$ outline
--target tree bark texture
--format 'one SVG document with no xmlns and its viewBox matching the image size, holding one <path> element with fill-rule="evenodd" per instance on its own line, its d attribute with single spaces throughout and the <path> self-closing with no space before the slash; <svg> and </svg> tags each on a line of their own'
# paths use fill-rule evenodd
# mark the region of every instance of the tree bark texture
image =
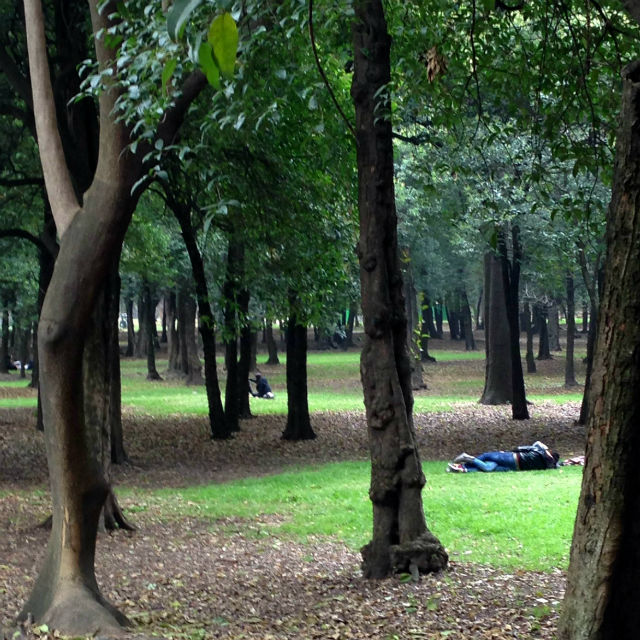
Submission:
<svg viewBox="0 0 640 640">
<path fill-rule="evenodd" d="M 397 217 L 395 207 L 392 132 L 390 118 L 390 98 L 387 94 L 390 80 L 390 41 L 381 0 L 365 0 L 354 3 L 355 15 L 352 31 L 353 37 L 354 71 L 351 91 L 356 111 L 356 121 L 360 234 L 357 251 L 359 260 L 364 330 L 364 342 L 361 357 L 361 376 L 363 387 L 372 467 L 370 493 L 373 509 L 373 538 L 362 550 L 364 576 L 371 578 L 382 578 L 396 571 L 428 572 L 444 569 L 449 561 L 444 548 L 427 528 L 422 503 L 422 488 L 425 483 L 415 437 L 412 410 L 411 370 L 406 343 L 407 324 L 404 309 L 402 278 L 397 242 Z"/>
<path fill-rule="evenodd" d="M 419 326 L 418 297 L 413 278 L 408 252 L 407 252 L 404 258 L 404 268 L 403 272 L 404 280 L 404 295 L 406 307 L 407 327 L 407 348 L 409 352 L 411 368 L 411 385 L 413 390 L 417 390 L 425 388 L 423 377 L 422 361 L 420 349 L 420 333 Z"/>
<path fill-rule="evenodd" d="M 637 637 L 640 626 L 640 548 L 638 544 L 638 532 L 640 528 L 640 475 L 636 469 L 640 453 L 640 404 L 637 397 L 640 381 L 640 241 L 640 61 L 627 66 L 623 72 L 623 96 L 620 128 L 618 132 L 612 196 L 607 222 L 607 250 L 604 286 L 598 321 L 598 334 L 591 381 L 586 460 L 571 552 L 567 587 L 559 628 L 560 640 L 599 640 Z"/>
<path fill-rule="evenodd" d="M 511 353 L 509 321 L 507 315 L 505 295 L 505 289 L 503 284 L 502 267 L 500 260 L 494 253 L 489 251 L 485 255 L 484 259 L 485 323 L 485 345 L 486 357 L 484 390 L 480 399 L 481 404 L 495 405 L 511 403 L 512 395 L 511 368 Z"/>
<path fill-rule="evenodd" d="M 287 336 L 287 355 L 286 374 L 288 401 L 287 423 L 281 438 L 288 440 L 305 440 L 314 439 L 316 435 L 311 425 L 308 404 L 307 381 L 307 327 L 298 321 L 295 312 L 291 312 L 288 325 Z"/>
</svg>

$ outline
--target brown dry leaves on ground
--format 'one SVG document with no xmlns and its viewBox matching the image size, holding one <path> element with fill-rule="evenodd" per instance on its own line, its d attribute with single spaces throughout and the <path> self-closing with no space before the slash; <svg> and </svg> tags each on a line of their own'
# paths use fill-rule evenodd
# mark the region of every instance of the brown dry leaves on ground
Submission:
<svg viewBox="0 0 640 640">
<path fill-rule="evenodd" d="M 140 531 L 98 536 L 97 573 L 102 592 L 146 632 L 164 637 L 249 639 L 372 638 L 383 640 L 422 638 L 469 639 L 552 638 L 564 585 L 563 573 L 505 572 L 457 562 L 443 575 L 425 577 L 417 584 L 396 579 L 365 582 L 359 572 L 359 555 L 342 545 L 319 540 L 304 545 L 269 537 L 247 535 L 249 529 L 259 529 L 266 516 L 258 516 L 251 522 L 208 522 L 197 519 L 170 521 L 152 510 L 133 515 Z M 125 413 L 126 446 L 132 462 L 114 470 L 115 484 L 152 487 L 218 482 L 238 477 L 274 473 L 292 465 L 367 458 L 365 416 L 355 413 L 313 415 L 312 422 L 318 437 L 315 441 L 294 443 L 280 440 L 285 417 L 264 416 L 245 422 L 236 438 L 227 442 L 211 442 L 205 418 L 177 416 L 162 420 Z M 46 486 L 46 461 L 41 434 L 35 432 L 33 410 L 0 410 L 0 626 L 7 628 L 31 589 L 48 534 L 36 525 L 49 513 L 47 493 L 25 494 L 20 489 Z M 485 407 L 471 402 L 452 413 L 417 415 L 416 428 L 423 458 L 447 460 L 463 450 L 474 452 L 543 440 L 566 456 L 583 452 L 584 429 L 573 424 L 579 409 L 576 405 L 545 404 L 531 408 L 532 420 L 512 422 L 509 407 Z M 241 533 L 229 533 L 231 523 Z"/>
</svg>

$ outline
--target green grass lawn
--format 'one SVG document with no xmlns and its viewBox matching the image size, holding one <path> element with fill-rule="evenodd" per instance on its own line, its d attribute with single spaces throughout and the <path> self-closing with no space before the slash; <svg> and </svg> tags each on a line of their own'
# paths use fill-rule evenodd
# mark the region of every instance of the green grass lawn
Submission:
<svg viewBox="0 0 640 640">
<path fill-rule="evenodd" d="M 364 406 L 359 377 L 359 352 L 326 351 L 308 353 L 308 397 L 310 412 L 331 411 L 364 411 Z M 459 402 L 476 402 L 481 394 L 484 383 L 480 368 L 484 355 L 483 351 L 472 352 L 449 350 L 434 351 L 439 363 L 451 363 L 453 369 L 439 368 L 437 364 L 426 367 L 426 378 L 429 389 L 415 393 L 415 412 L 453 411 Z M 205 387 L 187 387 L 180 380 L 153 382 L 146 381 L 146 361 L 139 359 L 122 359 L 122 403 L 140 413 L 163 416 L 179 413 L 206 415 L 208 411 Z M 280 367 L 261 366 L 277 396 L 273 401 L 251 399 L 252 411 L 256 414 L 287 414 L 286 375 L 286 356 L 282 354 Z M 569 393 L 564 390 L 562 377 L 536 374 L 527 377 L 528 398 L 532 401 L 576 402 L 581 400 L 582 394 L 578 392 Z M 23 397 L 11 397 L 10 392 L 0 399 L 0 407 L 28 407 L 36 405 L 36 397 L 34 393 Z M 14 389 L 27 387 L 27 380 L 0 381 L 0 388 Z M 167 361 L 158 360 L 158 368 L 162 373 Z M 224 376 L 221 376 L 221 386 L 224 393 Z M 222 369 L 222 359 L 218 359 Z"/>
<path fill-rule="evenodd" d="M 566 567 L 580 486 L 582 468 L 571 467 L 553 471 L 517 473 L 471 474 L 447 474 L 444 463 L 430 462 L 423 465 L 428 481 L 423 494 L 428 525 L 446 547 L 452 560 L 484 564 L 511 569 L 549 570 Z M 355 550 L 367 542 L 371 533 L 371 504 L 367 495 L 370 469 L 366 462 L 350 462 L 303 468 L 273 476 L 245 479 L 223 484 L 177 489 L 147 490 L 127 489 L 119 491 L 128 512 L 150 511 L 164 518 L 200 517 L 218 521 L 232 518 L 232 524 L 224 524 L 230 531 L 261 537 L 274 536 L 304 541 L 310 537 L 319 536 L 343 541 Z"/>
</svg>

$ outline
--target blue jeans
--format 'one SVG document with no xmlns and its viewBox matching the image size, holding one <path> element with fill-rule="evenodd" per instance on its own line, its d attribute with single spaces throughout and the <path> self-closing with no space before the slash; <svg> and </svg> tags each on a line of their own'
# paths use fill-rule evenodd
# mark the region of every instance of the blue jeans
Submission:
<svg viewBox="0 0 640 640">
<path fill-rule="evenodd" d="M 475 458 L 472 462 L 464 463 L 468 471 L 496 472 L 509 471 L 517 471 L 517 466 L 514 452 L 498 451 L 484 452 Z"/>
</svg>

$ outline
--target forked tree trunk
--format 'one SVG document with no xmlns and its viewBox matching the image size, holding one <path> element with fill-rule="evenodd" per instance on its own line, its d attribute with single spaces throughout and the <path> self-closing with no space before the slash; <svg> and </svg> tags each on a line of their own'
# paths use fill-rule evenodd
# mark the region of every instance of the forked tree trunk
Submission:
<svg viewBox="0 0 640 640">
<path fill-rule="evenodd" d="M 396 571 L 426 572 L 443 570 L 449 561 L 445 549 L 427 527 L 422 504 L 422 488 L 425 482 L 415 436 L 412 409 L 411 370 L 406 343 L 407 332 L 400 263 L 397 242 L 397 219 L 395 207 L 393 157 L 389 88 L 390 78 L 390 41 L 381 0 L 364 0 L 354 4 L 353 40 L 354 72 L 351 91 L 356 111 L 356 122 L 360 232 L 358 247 L 364 327 L 364 342 L 361 357 L 361 370 L 372 464 L 370 493 L 373 509 L 373 538 L 362 550 L 364 576 L 371 578 L 385 577 Z"/>
<path fill-rule="evenodd" d="M 640 306 L 640 172 L 638 161 L 640 153 L 640 62 L 634 62 L 623 70 L 623 96 L 620 128 L 618 132 L 612 196 L 607 222 L 606 278 L 598 321 L 598 336 L 591 381 L 586 462 L 572 544 L 567 586 L 559 627 L 559 639 L 564 640 L 636 639 L 640 626 L 640 552 L 637 533 L 640 527 L 640 477 L 637 466 L 640 455 L 640 406 L 637 396 L 640 385 L 640 324 L 637 319 Z M 627 6 L 634 6 L 640 15 L 640 2 L 628 2 Z"/>
<path fill-rule="evenodd" d="M 307 327 L 297 321 L 296 313 L 292 311 L 289 319 L 287 333 L 287 357 L 286 372 L 288 409 L 286 426 L 281 438 L 287 440 L 308 440 L 317 437 L 311 426 L 308 404 L 307 381 Z"/>
<path fill-rule="evenodd" d="M 487 252 L 484 258 L 485 290 L 485 345 L 486 357 L 484 390 L 479 402 L 483 404 L 494 405 L 511 403 L 512 394 L 511 371 L 511 351 L 509 322 L 507 314 L 501 262 L 493 252 Z"/>
</svg>

